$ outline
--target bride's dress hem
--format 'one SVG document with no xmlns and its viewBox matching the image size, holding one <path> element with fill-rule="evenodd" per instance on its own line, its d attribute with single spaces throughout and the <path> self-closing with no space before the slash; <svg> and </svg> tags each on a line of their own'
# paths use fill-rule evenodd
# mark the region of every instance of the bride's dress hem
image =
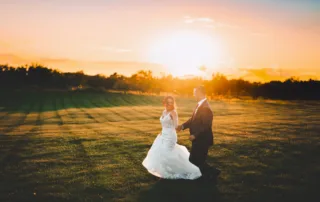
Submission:
<svg viewBox="0 0 320 202">
<path fill-rule="evenodd" d="M 147 169 L 149 173 L 157 177 L 164 179 L 180 179 L 193 180 L 201 177 L 202 176 L 199 168 L 193 164 L 189 161 L 189 157 L 190 153 L 185 146 L 180 145 L 169 139 L 169 140 L 162 135 L 158 135 L 154 141 L 149 151 L 147 156 L 141 164 Z"/>
<path fill-rule="evenodd" d="M 159 178 L 163 179 L 174 180 L 179 179 L 190 180 L 194 180 L 200 178 L 202 175 L 198 173 L 181 174 L 167 174 L 162 176 L 156 172 L 152 171 L 152 169 L 147 169 L 148 172 L 153 175 Z M 144 166 L 146 167 L 145 164 Z"/>
</svg>

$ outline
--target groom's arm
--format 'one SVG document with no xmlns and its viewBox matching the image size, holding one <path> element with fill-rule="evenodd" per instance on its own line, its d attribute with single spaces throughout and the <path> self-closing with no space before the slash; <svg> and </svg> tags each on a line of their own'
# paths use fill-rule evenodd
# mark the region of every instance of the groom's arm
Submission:
<svg viewBox="0 0 320 202">
<path fill-rule="evenodd" d="M 190 119 L 186 121 L 186 122 L 181 125 L 181 129 L 184 130 L 189 128 L 190 126 L 190 125 L 192 118 L 190 118 Z"/>
<path fill-rule="evenodd" d="M 210 108 L 207 107 L 203 108 L 203 109 L 201 113 L 201 120 L 202 124 L 200 128 L 199 126 L 199 130 L 195 133 L 191 135 L 194 135 L 196 139 L 197 138 L 204 132 L 208 130 L 212 130 L 213 113 L 212 112 Z"/>
</svg>

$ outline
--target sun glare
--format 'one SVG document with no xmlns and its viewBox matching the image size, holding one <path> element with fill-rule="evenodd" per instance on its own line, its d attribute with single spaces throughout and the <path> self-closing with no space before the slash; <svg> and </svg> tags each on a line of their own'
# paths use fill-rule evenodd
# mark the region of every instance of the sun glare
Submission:
<svg viewBox="0 0 320 202">
<path fill-rule="evenodd" d="M 150 60 L 155 63 L 163 64 L 167 69 L 169 73 L 175 76 L 192 75 L 199 75 L 204 73 L 200 66 L 206 66 L 212 68 L 219 62 L 219 58 L 221 54 L 221 48 L 218 40 L 216 40 L 212 37 L 207 35 L 195 32 L 187 31 L 181 31 L 173 34 L 169 34 L 165 37 L 161 39 L 157 40 L 151 48 L 150 55 Z"/>
</svg>

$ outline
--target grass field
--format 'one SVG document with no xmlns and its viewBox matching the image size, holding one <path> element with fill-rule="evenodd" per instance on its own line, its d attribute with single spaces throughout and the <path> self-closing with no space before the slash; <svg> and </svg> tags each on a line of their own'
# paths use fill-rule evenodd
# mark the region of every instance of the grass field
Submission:
<svg viewBox="0 0 320 202">
<path fill-rule="evenodd" d="M 254 202 L 267 201 L 317 201 L 319 185 L 320 167 L 319 157 L 320 151 L 320 102 L 248 101 L 210 101 L 214 113 L 214 126 L 215 144 L 210 150 L 208 163 L 223 170 L 216 183 L 202 183 L 197 181 L 171 180 L 160 180 L 150 175 L 141 164 L 156 135 L 160 132 L 161 97 L 115 94 L 46 92 L 48 93 L 2 93 L 0 99 L 0 201 L 146 201 L 250 201 Z M 188 119 L 196 103 L 193 99 L 179 98 L 177 100 L 180 123 Z M 179 144 L 185 145 L 190 149 L 187 132 L 179 133 Z"/>
</svg>

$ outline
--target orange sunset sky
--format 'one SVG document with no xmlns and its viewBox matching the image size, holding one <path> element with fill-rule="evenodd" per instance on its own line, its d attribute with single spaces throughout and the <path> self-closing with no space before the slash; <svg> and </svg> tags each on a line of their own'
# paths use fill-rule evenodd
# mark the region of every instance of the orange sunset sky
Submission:
<svg viewBox="0 0 320 202">
<path fill-rule="evenodd" d="M 163 0 L 159 1 L 145 0 L 0 0 L 0 63 L 14 65 L 28 64 L 35 62 L 64 71 L 75 71 L 82 70 L 86 73 L 92 75 L 100 73 L 108 75 L 114 72 L 129 75 L 141 69 L 152 70 L 155 75 L 170 74 L 177 76 L 184 76 L 193 75 L 207 78 L 213 73 L 220 72 L 231 78 L 241 77 L 253 81 L 282 80 L 294 75 L 302 79 L 315 78 L 320 79 L 320 1 L 314 0 L 196 0 Z"/>
</svg>

